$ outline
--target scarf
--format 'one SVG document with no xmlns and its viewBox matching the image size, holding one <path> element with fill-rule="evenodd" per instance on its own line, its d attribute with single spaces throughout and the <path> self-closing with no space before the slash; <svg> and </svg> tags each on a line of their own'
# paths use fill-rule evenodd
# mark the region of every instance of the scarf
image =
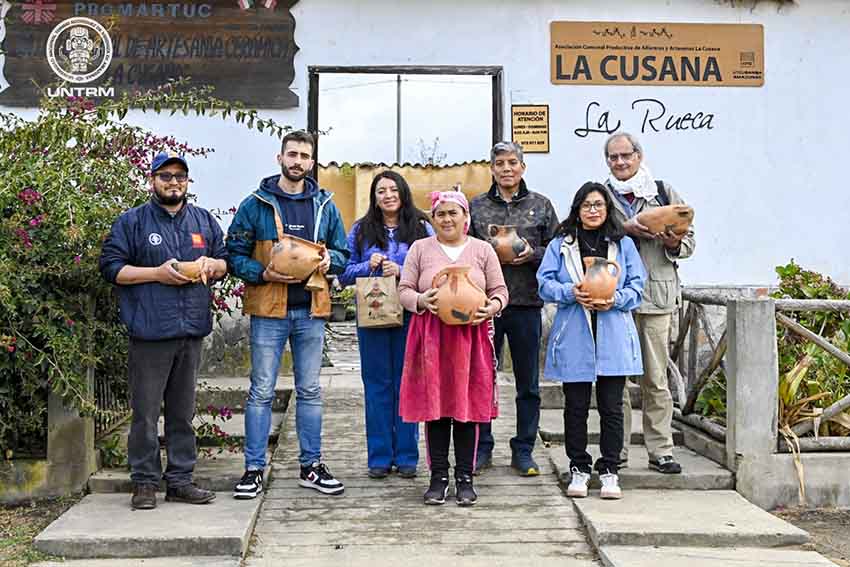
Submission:
<svg viewBox="0 0 850 567">
<path fill-rule="evenodd" d="M 467 199 L 463 193 L 459 191 L 434 191 L 429 194 L 431 202 L 431 213 L 432 217 L 437 207 L 441 204 L 449 202 L 457 204 L 469 215 L 469 204 Z M 463 231 L 465 235 L 468 231 L 469 227 L 469 223 L 465 222 Z"/>
<path fill-rule="evenodd" d="M 641 164 L 636 174 L 629 179 L 624 181 L 619 180 L 612 175 L 609 175 L 607 182 L 618 194 L 623 195 L 630 193 L 634 194 L 636 198 L 641 198 L 648 200 L 656 196 L 658 192 L 654 177 L 649 169 L 646 165 Z"/>
</svg>

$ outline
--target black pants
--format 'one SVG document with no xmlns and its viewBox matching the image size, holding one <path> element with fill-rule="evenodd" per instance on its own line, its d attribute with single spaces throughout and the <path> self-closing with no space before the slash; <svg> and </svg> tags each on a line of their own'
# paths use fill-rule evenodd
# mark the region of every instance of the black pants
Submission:
<svg viewBox="0 0 850 567">
<path fill-rule="evenodd" d="M 625 385 L 625 377 L 602 376 L 597 378 L 596 387 L 597 406 L 601 421 L 601 435 L 600 440 L 601 458 L 595 462 L 595 469 L 600 472 L 616 473 L 624 440 L 623 433 L 623 407 L 622 398 Z M 591 473 L 592 456 L 587 452 L 588 433 L 587 426 L 591 398 L 592 382 L 563 383 L 563 389 L 565 396 L 564 423 L 565 429 L 566 453 L 570 461 L 570 468 L 576 467 L 580 472 Z"/>
<path fill-rule="evenodd" d="M 200 360 L 202 338 L 182 338 L 162 341 L 146 341 L 131 339 L 129 347 L 129 382 L 132 419 L 128 443 L 128 457 L 132 482 L 158 484 L 162 476 L 169 486 L 175 487 L 190 484 L 197 454 L 195 435 L 192 422 L 195 410 L 196 376 Z M 164 406 L 167 467 L 163 476 L 157 427 L 163 400 Z"/>
<path fill-rule="evenodd" d="M 453 436 L 456 463 L 455 470 L 455 476 L 471 476 L 473 472 L 476 442 L 479 424 L 475 422 L 461 422 L 446 417 L 439 420 L 425 422 L 425 429 L 430 466 L 431 470 L 435 473 L 448 474 L 449 464 L 449 450 L 450 442 Z"/>
<path fill-rule="evenodd" d="M 510 306 L 503 310 L 501 317 L 494 318 L 495 326 L 494 346 L 497 353 L 501 354 L 506 334 L 510 350 L 517 392 L 516 399 L 516 436 L 509 441 L 513 454 L 531 455 L 538 431 L 540 408 L 539 379 L 539 363 L 538 354 L 542 333 L 541 308 Z M 481 424 L 478 446 L 478 455 L 491 454 L 495 445 L 490 422 Z"/>
</svg>

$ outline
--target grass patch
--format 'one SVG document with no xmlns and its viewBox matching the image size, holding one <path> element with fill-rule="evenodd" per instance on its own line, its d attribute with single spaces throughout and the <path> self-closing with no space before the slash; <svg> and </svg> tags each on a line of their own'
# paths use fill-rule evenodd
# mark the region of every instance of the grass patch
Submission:
<svg viewBox="0 0 850 567">
<path fill-rule="evenodd" d="M 81 498 L 80 495 L 55 499 L 43 500 L 16 506 L 0 506 L 0 567 L 22 567 L 37 561 L 47 560 L 51 557 L 38 551 L 33 546 L 33 539 L 47 526 Z"/>
</svg>

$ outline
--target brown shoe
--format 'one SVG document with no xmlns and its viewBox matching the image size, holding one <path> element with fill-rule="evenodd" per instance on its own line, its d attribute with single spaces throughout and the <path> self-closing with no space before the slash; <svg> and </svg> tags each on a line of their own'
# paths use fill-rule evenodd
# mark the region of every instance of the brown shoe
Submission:
<svg viewBox="0 0 850 567">
<path fill-rule="evenodd" d="M 133 494 L 131 500 L 131 507 L 138 510 L 147 509 L 155 509 L 157 504 L 156 497 L 156 491 L 157 487 L 155 485 L 146 483 L 135 483 L 133 487 Z"/>
<path fill-rule="evenodd" d="M 168 487 L 167 490 L 165 500 L 171 502 L 180 502 L 194 504 L 205 504 L 213 501 L 216 497 L 215 492 L 199 488 L 194 484 L 190 484 L 174 487 Z"/>
</svg>

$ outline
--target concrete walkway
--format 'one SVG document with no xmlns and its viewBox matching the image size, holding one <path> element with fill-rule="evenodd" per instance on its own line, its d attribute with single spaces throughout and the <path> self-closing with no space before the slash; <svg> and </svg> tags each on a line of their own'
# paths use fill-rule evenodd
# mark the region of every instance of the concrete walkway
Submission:
<svg viewBox="0 0 850 567">
<path fill-rule="evenodd" d="M 495 466 L 475 479 L 480 501 L 472 508 L 459 508 L 451 498 L 444 506 L 426 507 L 421 501 L 430 477 L 425 465 L 424 437 L 420 443 L 419 477 L 408 481 L 395 475 L 383 480 L 369 479 L 367 469 L 362 385 L 357 368 L 352 366 L 350 372 L 335 375 L 324 389 L 323 455 L 331 471 L 347 485 L 344 496 L 325 496 L 297 485 L 297 440 L 294 429 L 294 412 L 288 412 L 274 459 L 276 477 L 267 494 L 245 562 L 246 567 L 279 565 L 284 560 L 288 566 L 360 565 L 373 567 L 405 565 L 415 560 L 419 565 L 516 565 L 533 557 L 535 565 L 588 567 L 600 564 L 587 542 L 576 511 L 561 492 L 553 469 L 543 449 L 534 454 L 544 473 L 537 478 L 521 478 L 510 469 L 508 441 L 515 427 L 513 389 L 503 387 L 502 400 L 503 417 L 493 424 L 496 439 Z"/>
</svg>

